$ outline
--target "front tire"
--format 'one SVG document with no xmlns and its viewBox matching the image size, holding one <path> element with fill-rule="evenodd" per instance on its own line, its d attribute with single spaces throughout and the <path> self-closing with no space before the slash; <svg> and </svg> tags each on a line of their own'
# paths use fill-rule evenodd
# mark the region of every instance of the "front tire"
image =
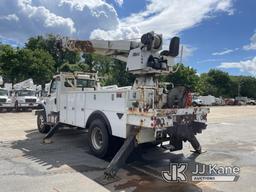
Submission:
<svg viewBox="0 0 256 192">
<path fill-rule="evenodd" d="M 46 125 L 46 115 L 45 111 L 41 111 L 37 116 L 37 124 L 38 130 L 40 133 L 44 133 L 44 134 L 49 132 L 50 128 L 50 126 L 48 125 Z"/>
<path fill-rule="evenodd" d="M 97 157 L 101 158 L 106 157 L 109 151 L 109 144 L 110 138 L 106 125 L 103 121 L 99 119 L 96 119 L 90 124 L 88 133 L 89 141 L 89 146 L 92 153 Z"/>
</svg>

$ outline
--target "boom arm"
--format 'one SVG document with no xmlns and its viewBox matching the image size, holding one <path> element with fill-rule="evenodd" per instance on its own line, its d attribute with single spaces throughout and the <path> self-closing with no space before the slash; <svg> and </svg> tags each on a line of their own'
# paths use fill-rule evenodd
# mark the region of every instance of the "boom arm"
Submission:
<svg viewBox="0 0 256 192">
<path fill-rule="evenodd" d="M 88 53 L 94 53 L 105 56 L 110 56 L 116 59 L 123 61 L 127 63 L 127 70 L 135 74 L 142 73 L 153 73 L 170 72 L 174 63 L 174 58 L 178 55 L 179 51 L 179 38 L 175 36 L 172 40 L 170 44 L 169 50 L 163 51 L 160 54 L 159 52 L 162 48 L 162 36 L 154 33 L 154 32 L 143 34 L 140 42 L 125 40 L 80 40 L 62 39 L 60 42 L 60 46 L 65 49 L 72 51 Z"/>
<path fill-rule="evenodd" d="M 88 53 L 94 53 L 105 56 L 110 56 L 125 62 L 127 62 L 127 58 L 129 54 L 130 50 L 140 47 L 140 43 L 133 41 L 119 40 L 115 41 L 99 40 L 77 40 L 63 39 L 61 42 L 61 46 L 71 51 L 81 52 Z"/>
</svg>

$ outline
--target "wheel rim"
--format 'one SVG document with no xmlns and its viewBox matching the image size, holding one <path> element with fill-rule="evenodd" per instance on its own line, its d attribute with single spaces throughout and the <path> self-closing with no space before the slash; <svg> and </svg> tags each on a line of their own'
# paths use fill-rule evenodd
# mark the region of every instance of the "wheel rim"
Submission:
<svg viewBox="0 0 256 192">
<path fill-rule="evenodd" d="M 102 148 L 103 144 L 103 135 L 101 129 L 97 127 L 96 127 L 92 130 L 91 139 L 93 147 L 97 150 L 100 150 Z"/>
<path fill-rule="evenodd" d="M 40 115 L 39 118 L 39 127 L 42 129 L 44 126 L 44 119 L 43 115 Z"/>
</svg>

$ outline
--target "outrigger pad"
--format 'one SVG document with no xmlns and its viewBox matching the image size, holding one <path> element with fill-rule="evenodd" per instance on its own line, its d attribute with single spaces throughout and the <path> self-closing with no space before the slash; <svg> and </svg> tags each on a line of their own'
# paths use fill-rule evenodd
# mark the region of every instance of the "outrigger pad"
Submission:
<svg viewBox="0 0 256 192">
<path fill-rule="evenodd" d="M 112 177 L 107 177 L 104 175 L 101 176 L 95 179 L 96 182 L 104 186 L 110 184 L 121 180 L 121 178 L 116 176 Z"/>
<path fill-rule="evenodd" d="M 45 138 L 47 139 L 43 139 L 43 144 L 50 144 L 54 142 L 49 138 L 50 139 Z"/>
<path fill-rule="evenodd" d="M 194 150 L 190 150 L 190 152 L 197 153 L 198 154 L 202 154 L 207 152 L 207 150 L 202 150 L 198 151 Z"/>
</svg>

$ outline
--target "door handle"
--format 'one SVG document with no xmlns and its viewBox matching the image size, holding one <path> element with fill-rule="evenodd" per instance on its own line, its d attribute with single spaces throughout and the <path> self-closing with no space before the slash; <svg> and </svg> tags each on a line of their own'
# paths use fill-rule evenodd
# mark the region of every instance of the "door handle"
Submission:
<svg viewBox="0 0 256 192">
<path fill-rule="evenodd" d="M 66 109 L 66 106 L 64 106 L 64 109 Z"/>
<path fill-rule="evenodd" d="M 54 102 L 55 105 L 57 103 L 57 99 L 55 97 Z"/>
</svg>

